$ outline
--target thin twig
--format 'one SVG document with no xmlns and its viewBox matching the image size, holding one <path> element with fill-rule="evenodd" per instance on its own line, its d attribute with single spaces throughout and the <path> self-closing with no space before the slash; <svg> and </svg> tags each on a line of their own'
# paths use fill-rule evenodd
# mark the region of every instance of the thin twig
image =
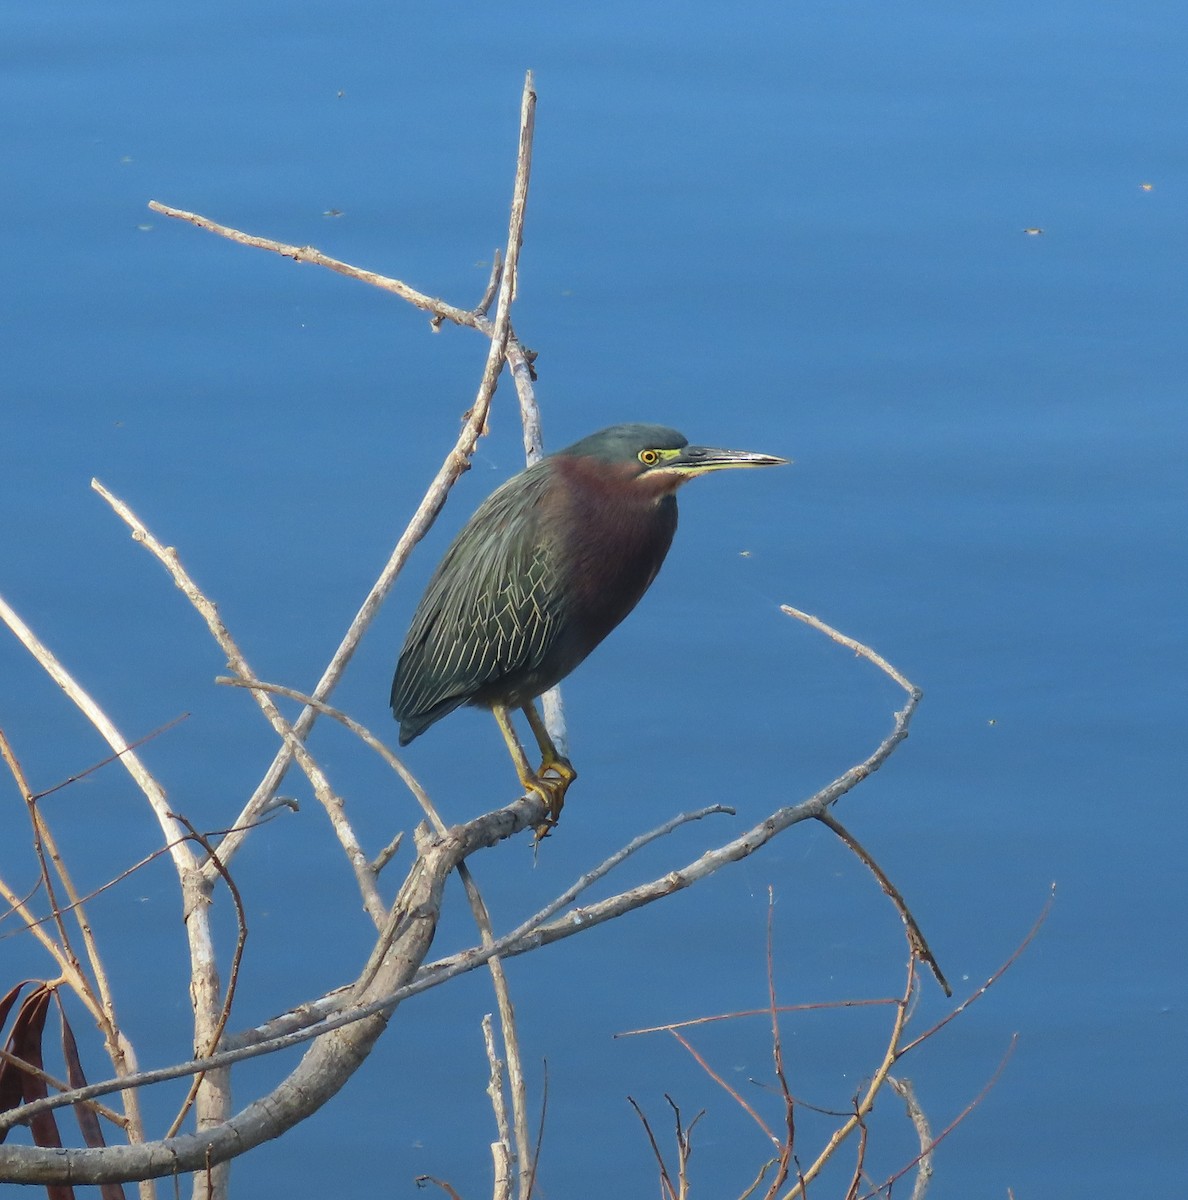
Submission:
<svg viewBox="0 0 1188 1200">
<path fill-rule="evenodd" d="M 450 1200 L 461 1200 L 461 1198 L 456 1190 L 447 1182 L 428 1174 L 423 1174 L 416 1177 L 414 1181 L 418 1188 L 422 1188 L 427 1184 L 432 1184 L 436 1186 L 446 1193 L 450 1198 Z"/>
<path fill-rule="evenodd" d="M 76 904 L 82 905 L 113 888 L 169 852 L 170 847 L 164 846 L 146 855 L 130 866 L 124 869 L 117 875 L 82 895 L 70 905 L 63 906 L 63 911 L 69 911 Z M 34 932 L 51 920 L 49 916 L 37 917 L 27 910 L 27 900 L 18 900 L 19 908 L 15 907 L 2 916 L 17 915 L 26 918 L 21 928 L 0 937 L 0 942 L 23 932 Z M 0 880 L 0 895 L 9 900 L 7 892 Z M 215 836 L 228 831 L 209 831 L 207 837 Z M 34 893 L 41 888 L 39 884 Z"/>
<path fill-rule="evenodd" d="M 0 729 L 0 753 L 15 781 L 24 801 L 32 827 L 34 852 L 38 862 L 39 887 L 45 891 L 50 907 L 48 921 L 52 921 L 59 935 L 56 942 L 47 934 L 47 943 L 52 944 L 54 957 L 68 973 L 73 982 L 81 986 L 80 996 L 96 1016 L 102 1021 L 101 1009 L 82 971 L 81 963 L 73 949 L 64 917 L 65 909 L 59 905 L 47 859 L 47 854 L 61 870 L 65 869 L 48 825 L 38 811 L 33 794 L 18 760 L 4 732 Z"/>
<path fill-rule="evenodd" d="M 503 1075 L 504 1065 L 499 1058 L 496 1048 L 491 1014 L 486 1014 L 482 1019 L 482 1033 L 489 1066 L 487 1093 L 491 1101 L 498 1139 L 492 1145 L 494 1168 L 493 1200 L 509 1200 L 511 1192 L 511 1181 L 509 1169 L 511 1152 L 511 1134 L 503 1088 Z"/>
<path fill-rule="evenodd" d="M 918 1168 L 912 1194 L 911 1200 L 924 1200 L 933 1172 L 932 1152 L 933 1142 L 930 1124 L 917 1098 L 911 1081 L 905 1078 L 899 1079 L 888 1075 L 888 1082 L 904 1102 L 908 1116 L 915 1128 L 921 1149 L 918 1161 Z"/>
<path fill-rule="evenodd" d="M 860 1113 L 857 1117 L 859 1133 L 854 1165 L 850 1184 L 847 1190 L 845 1200 L 856 1200 L 859 1188 L 864 1177 L 864 1166 L 868 1141 L 868 1128 Z"/>
<path fill-rule="evenodd" d="M 396 855 L 403 843 L 404 837 L 404 831 L 399 831 L 371 862 L 371 869 L 377 877 Z"/>
<path fill-rule="evenodd" d="M 491 272 L 485 292 L 479 302 L 472 311 L 473 315 L 477 317 L 485 317 L 490 307 L 497 295 L 503 267 L 502 251 L 497 247 L 493 252 Z"/>
<path fill-rule="evenodd" d="M 921 1161 L 925 1153 L 929 1154 L 963 1122 L 969 1115 L 986 1097 L 998 1082 L 1017 1046 L 1019 1034 L 1013 1034 L 1007 1049 L 989 1080 L 978 1093 L 944 1129 L 928 1144 L 927 1149 L 922 1151 L 900 1170 L 864 1196 L 860 1200 L 869 1200 L 883 1192 L 889 1192 L 894 1183 Z"/>
<path fill-rule="evenodd" d="M 528 1157 L 527 1098 L 514 1015 L 514 1008 L 500 959 L 493 955 L 488 962 L 498 1003 L 503 1031 L 515 1117 L 516 1159 L 519 1164 L 521 1200 L 526 1200 L 524 1164 Z M 340 722 L 383 758 L 400 776 L 411 791 L 439 835 L 444 835 L 447 828 L 428 795 L 400 759 L 364 726 L 339 710 L 289 688 L 274 684 L 220 677 L 216 682 L 264 690 L 288 696 L 310 706 Z M 463 863 L 458 869 L 484 946 L 489 946 L 495 939 L 484 901 L 467 867 Z M 384 863 L 378 859 L 372 868 L 377 871 Z"/>
<path fill-rule="evenodd" d="M 502 958 L 493 954 L 488 963 L 499 1012 L 512 1101 L 514 1134 L 514 1156 L 517 1166 L 520 1200 L 527 1200 L 531 1189 L 529 1182 L 534 1171 L 534 1161 L 530 1149 L 527 1120 L 527 1094 L 514 1009 Z M 459 863 L 458 873 L 465 889 L 472 914 L 477 924 L 484 947 L 492 945 L 496 941 L 486 904 L 466 863 Z M 507 1144 L 510 1152 L 513 1144 L 509 1137 Z"/>
<path fill-rule="evenodd" d="M 259 708 L 274 730 L 295 756 L 327 814 L 355 876 L 365 908 L 377 926 L 383 923 L 385 908 L 367 858 L 346 815 L 343 801 L 333 790 L 325 774 L 266 691 L 258 688 L 251 693 Z M 174 547 L 163 545 L 124 501 L 114 495 L 97 480 L 92 480 L 92 488 L 101 495 L 128 526 L 134 540 L 145 546 L 166 570 L 201 618 L 238 678 L 255 683 L 256 676 L 235 639 L 219 615 L 217 606 L 189 575 Z M 208 857 L 202 868 L 209 881 L 221 873 L 221 866 Z M 221 851 L 220 857 L 224 868 L 228 856 Z M 226 839 L 234 844 L 235 834 Z"/>
<path fill-rule="evenodd" d="M 88 719 L 116 754 L 120 762 L 140 788 L 161 828 L 184 895 L 189 904 L 184 924 L 191 957 L 191 994 L 194 1004 L 196 1037 L 200 1037 L 209 1006 L 204 1001 L 217 993 L 217 976 L 208 911 L 199 894 L 197 861 L 185 841 L 182 830 L 172 816 L 165 792 L 105 712 L 4 600 L 0 597 L 0 616 L 39 664 Z M 117 1075 L 132 1077 L 137 1073 L 134 1050 L 124 1035 L 114 1025 L 115 1042 L 109 1045 Z M 123 1099 L 130 1117 L 139 1112 L 138 1098 L 130 1094 Z M 141 1128 L 139 1117 L 134 1116 L 133 1129 Z"/>
<path fill-rule="evenodd" d="M 769 1196 L 775 1197 L 787 1177 L 789 1164 L 794 1154 L 796 1126 L 795 1117 L 795 1103 L 785 1075 L 775 982 L 773 941 L 774 921 L 774 889 L 769 886 L 766 937 L 766 967 L 774 1070 L 784 1105 L 785 1135 L 779 1154 L 776 1173 L 769 1188 Z"/>
<path fill-rule="evenodd" d="M 824 1148 L 807 1170 L 798 1172 L 798 1183 L 784 1195 L 783 1200 L 794 1200 L 805 1195 L 807 1185 L 815 1179 L 843 1142 L 865 1121 L 898 1055 L 916 982 L 916 958 L 913 953 L 909 958 L 904 992 L 898 1005 L 883 1059 L 872 1076 L 861 1097 L 856 1099 L 853 1114 L 832 1135 Z"/>
<path fill-rule="evenodd" d="M 987 980 L 964 1000 L 927 1030 L 902 1047 L 900 1054 L 905 1055 L 927 1040 L 985 994 L 1006 972 L 1020 957 L 1024 951 L 1037 935 L 1050 914 L 1054 902 L 1056 886 L 1054 882 L 1050 888 L 1048 897 L 1040 914 L 1029 931 L 1008 958 L 989 976 Z"/>
<path fill-rule="evenodd" d="M 433 803 L 427 792 L 399 757 L 365 726 L 341 710 L 296 689 L 256 679 L 249 680 L 219 675 L 215 680 L 216 684 L 265 691 L 290 698 L 340 723 L 383 759 L 392 770 L 396 772 L 411 792 L 435 830 L 441 835 L 448 827 Z"/>
<path fill-rule="evenodd" d="M 429 529 L 458 476 L 466 469 L 480 437 L 487 431 L 487 417 L 502 363 L 511 345 L 510 307 L 523 233 L 523 223 L 529 178 L 536 97 L 530 72 L 526 77 L 521 108 L 519 148 L 508 236 L 494 322 L 445 305 L 394 281 L 354 268 L 298 247 L 285 247 L 281 252 L 302 261 L 312 261 L 394 292 L 416 305 L 459 324 L 480 329 L 492 339 L 479 391 L 452 450 L 448 453 L 387 562 L 364 601 L 312 693 L 317 700 L 325 700 L 333 690 L 413 548 Z M 234 825 L 249 826 L 267 806 L 288 769 L 294 753 L 287 739 Z M 292 725 L 294 741 L 303 743 L 317 718 L 317 711 L 307 706 Z M 224 863 L 229 863 L 242 841 L 242 834 L 219 847 Z M 278 244 L 241 235 L 233 239 L 275 250 Z M 194 222 L 228 237 L 237 232 L 201 219 Z M 155 203 L 156 211 L 178 213 Z M 191 220 L 194 214 L 179 214 Z"/>
<path fill-rule="evenodd" d="M 129 1080 L 130 1085 L 147 1085 L 226 1065 L 322 1037 L 329 1032 L 390 1009 L 407 998 L 481 966 L 492 956 L 511 957 L 586 931 L 630 911 L 680 891 L 735 861 L 741 861 L 784 829 L 815 816 L 821 808 L 849 790 L 869 773 L 852 769 L 806 801 L 777 810 L 738 838 L 659 878 L 583 908 L 574 909 L 559 919 L 537 926 L 535 917 L 488 946 L 479 946 L 424 965 L 413 980 L 381 998 L 263 1041 L 190 1062 L 141 1073 Z M 514 812 L 521 829 L 539 824 L 544 804 L 536 799 L 523 799 L 467 824 L 473 827 Z M 99 1083 L 64 1101 L 104 1094 L 115 1088 Z M 661 830 L 723 808 L 715 806 L 696 814 L 686 814 L 662 825 Z M 891 734 L 875 754 L 890 753 Z M 35 1102 L 37 1106 L 57 1107 L 55 1098 Z M 654 835 L 644 835 L 630 843 L 635 849 Z M 602 864 L 622 860 L 621 851 Z M 6 1127 L 6 1117 L 0 1113 L 0 1132 Z"/>
<path fill-rule="evenodd" d="M 816 818 L 833 831 L 864 864 L 873 875 L 883 891 L 892 901 L 905 927 L 909 945 L 929 967 L 947 997 L 952 997 L 952 989 L 940 968 L 919 926 L 901 894 L 865 847 L 829 812 L 823 812 Z"/>
<path fill-rule="evenodd" d="M 117 1074 L 127 1074 L 136 1070 L 137 1062 L 133 1046 L 121 1027 L 116 1010 L 115 995 L 85 906 L 41 808 L 34 797 L 30 797 L 28 804 L 38 846 L 44 845 L 67 897 L 67 905 L 60 906 L 47 874 L 44 881 L 60 933 L 62 950 L 75 969 L 68 977 L 74 993 L 91 1012 L 98 1010 L 98 1026 L 103 1035 L 105 1048 Z M 126 1114 L 123 1123 L 128 1142 L 137 1143 L 146 1140 L 139 1094 L 129 1089 L 122 1096 Z M 66 933 L 65 916 L 68 911 L 73 918 L 80 933 L 94 983 L 94 989 L 84 973 Z M 62 1004 L 60 995 L 55 994 L 60 1009 Z"/>
<path fill-rule="evenodd" d="M 629 1095 L 627 1099 L 639 1118 L 643 1126 L 654 1156 L 658 1165 L 661 1185 L 664 1194 L 668 1200 L 677 1200 L 677 1191 L 672 1181 L 662 1154 L 647 1118 L 639 1104 Z"/>
<path fill-rule="evenodd" d="M 694 1059 L 702 1069 L 707 1074 L 747 1113 L 775 1147 L 779 1148 L 780 1142 L 764 1120 L 743 1096 L 717 1072 L 712 1068 L 708 1062 L 684 1036 L 675 1030 L 668 1030 L 671 1034 L 686 1050 Z"/>
<path fill-rule="evenodd" d="M 122 764 L 144 794 L 164 833 L 179 872 L 194 868 L 194 857 L 185 842 L 182 831 L 169 817 L 169 806 L 164 790 L 144 765 L 131 746 L 91 696 L 82 688 L 50 650 L 36 636 L 1 596 L 0 617 L 44 670 L 88 719 L 112 749 Z"/>
<path fill-rule="evenodd" d="M 299 246 L 247 233 L 219 223 L 205 216 L 153 200 L 148 203 L 149 210 L 180 220 L 244 246 L 266 250 L 301 263 L 310 263 L 389 292 L 442 320 L 448 320 L 459 326 L 479 329 L 481 320 L 474 311 L 462 309 L 422 293 L 400 281 L 331 257 L 311 246 Z"/>
<path fill-rule="evenodd" d="M 536 1137 L 531 1158 L 531 1171 L 528 1181 L 528 1194 L 529 1198 L 534 1194 L 536 1178 L 540 1164 L 548 1110 L 549 1088 L 549 1080 L 548 1063 L 546 1059 L 542 1064 L 542 1081 L 540 1110 Z"/>
<path fill-rule="evenodd" d="M 73 784 L 78 782 L 111 763 L 117 761 L 126 750 L 105 757 L 54 785 L 34 794 L 32 799 L 39 801 Z M 134 750 L 163 734 L 189 718 L 191 713 L 185 712 L 130 743 L 128 749 Z"/>
<path fill-rule="evenodd" d="M 784 613 L 809 625 L 840 644 L 849 648 L 878 667 L 898 684 L 912 697 L 917 701 L 922 698 L 923 693 L 883 657 L 869 647 L 849 636 L 842 633 L 819 618 L 789 605 L 785 604 L 780 606 Z"/>
<path fill-rule="evenodd" d="M 860 782 L 888 756 L 903 737 L 913 704 L 896 714 L 895 727 L 872 755 L 803 802 L 780 808 L 741 836 L 705 854 L 682 869 L 582 909 L 573 910 L 559 920 L 524 932 L 522 928 L 486 947 L 478 947 L 422 968 L 416 978 L 365 1004 L 262 1042 L 213 1055 L 208 1058 L 140 1074 L 128 1084 L 144 1085 L 226 1065 L 317 1038 L 380 1013 L 387 1013 L 406 998 L 480 965 L 495 954 L 508 957 L 587 930 L 632 909 L 673 894 L 732 863 L 745 858 L 787 827 L 812 817 Z M 541 803 L 523 800 L 469 823 L 476 828 L 514 813 L 516 824 L 499 828 L 525 828 L 539 822 Z M 119 1085 L 97 1084 L 64 1097 L 34 1102 L 38 1111 L 113 1091 Z M 0 1114 L 0 1131 L 13 1122 Z M 906 997 L 897 1010 L 906 1012 Z"/>
<path fill-rule="evenodd" d="M 613 1037 L 622 1038 L 691 1027 L 712 1023 L 759 1016 L 770 1018 L 770 1008 L 765 1007 L 760 1009 L 741 1010 L 687 1019 L 651 1027 L 643 1027 L 615 1033 Z M 852 1008 L 887 1006 L 899 1003 L 899 997 L 854 999 L 778 1005 L 777 1011 L 783 1013 Z"/>
<path fill-rule="evenodd" d="M 705 1115 L 705 1110 L 699 1110 L 687 1127 L 683 1127 L 679 1107 L 666 1092 L 665 1099 L 673 1110 L 678 1151 L 678 1172 L 680 1200 L 687 1200 L 690 1189 L 688 1167 L 692 1152 L 692 1134 L 695 1127 Z"/>
<path fill-rule="evenodd" d="M 44 1082 L 48 1087 L 60 1092 L 70 1091 L 70 1085 L 66 1082 L 14 1054 L 0 1046 L 0 1062 L 6 1062 Z M 95 1100 L 79 1101 L 117 1127 L 126 1130 L 129 1126 L 129 1117 Z"/>
<path fill-rule="evenodd" d="M 231 896 L 236 917 L 237 937 L 224 999 L 207 1046 L 199 1049 L 198 1053 L 212 1053 L 216 1048 L 229 1019 L 238 983 L 238 977 L 248 933 L 246 912 L 239 889 L 227 868 L 222 864 L 216 849 L 205 836 L 196 829 L 189 820 L 180 814 L 174 815 L 188 827 L 191 836 L 205 851 L 209 860 L 215 864 Z M 164 1136 L 169 1139 L 176 1134 L 195 1100 L 205 1076 L 201 1073 L 194 1076 L 188 1093 L 180 1109 Z"/>
<path fill-rule="evenodd" d="M 0 752 L 25 800 L 34 829 L 43 884 L 60 937 L 58 943 L 37 923 L 33 934 L 53 956 L 73 992 L 92 1015 L 103 1035 L 105 1047 L 116 1075 L 122 1077 L 135 1073 L 137 1062 L 134 1048 L 122 1030 L 117 1015 L 114 994 L 85 908 L 54 838 L 6 735 L 0 729 Z M 132 1090 L 126 1090 L 121 1097 L 125 1112 L 125 1128 L 129 1142 L 143 1142 L 145 1134 L 139 1096 Z M 64 920 L 66 911 L 72 912 L 82 938 L 94 983 L 87 977 L 71 945 Z M 57 900 L 42 851 L 42 845 L 48 853 L 70 902 L 63 907 Z M 33 913 L 0 882 L 0 893 L 23 915 L 33 919 Z"/>
<path fill-rule="evenodd" d="M 762 1164 L 755 1178 L 739 1197 L 739 1200 L 748 1200 L 759 1188 L 766 1176 L 768 1170 L 777 1164 L 778 1159 L 770 1159 Z"/>
</svg>

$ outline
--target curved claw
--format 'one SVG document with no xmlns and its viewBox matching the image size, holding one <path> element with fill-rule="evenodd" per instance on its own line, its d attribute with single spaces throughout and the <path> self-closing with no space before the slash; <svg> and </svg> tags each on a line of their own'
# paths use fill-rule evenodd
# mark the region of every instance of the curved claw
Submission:
<svg viewBox="0 0 1188 1200">
<path fill-rule="evenodd" d="M 561 756 L 544 758 L 537 772 L 538 777 L 545 777 L 547 772 L 552 772 L 559 781 L 563 781 L 566 787 L 577 778 L 577 772 L 569 760 Z"/>
<path fill-rule="evenodd" d="M 547 806 L 548 812 L 543 822 L 535 828 L 535 838 L 538 842 L 549 834 L 558 823 L 564 804 L 565 795 L 569 785 L 576 776 L 571 766 L 566 773 L 557 772 L 556 777 L 543 774 L 546 769 L 556 769 L 559 764 L 551 764 L 549 768 L 543 768 L 533 781 L 524 781 L 528 789 L 538 795 Z"/>
</svg>

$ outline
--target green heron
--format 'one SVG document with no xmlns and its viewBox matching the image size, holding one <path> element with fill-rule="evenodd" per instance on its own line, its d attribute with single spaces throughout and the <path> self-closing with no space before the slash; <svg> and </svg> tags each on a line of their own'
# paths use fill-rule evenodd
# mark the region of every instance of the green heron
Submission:
<svg viewBox="0 0 1188 1200">
<path fill-rule="evenodd" d="M 523 787 L 543 799 L 550 813 L 538 836 L 555 824 L 576 771 L 554 744 L 533 701 L 568 675 L 631 612 L 658 574 L 677 528 L 676 490 L 690 478 L 716 470 L 784 464 L 787 460 L 764 454 L 691 445 L 674 429 L 648 424 L 621 424 L 599 431 L 537 462 L 498 487 L 480 506 L 448 548 L 416 610 L 396 668 L 390 699 L 402 747 L 462 704 L 490 708 L 505 739 Z M 522 708 L 543 756 L 535 773 L 512 726 L 509 709 Z"/>
</svg>

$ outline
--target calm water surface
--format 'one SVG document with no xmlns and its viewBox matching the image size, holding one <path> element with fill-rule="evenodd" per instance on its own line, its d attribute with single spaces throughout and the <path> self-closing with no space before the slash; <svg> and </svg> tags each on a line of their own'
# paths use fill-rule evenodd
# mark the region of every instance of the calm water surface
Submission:
<svg viewBox="0 0 1188 1200">
<path fill-rule="evenodd" d="M 57 3 L 0 9 L 4 386 L 0 418 L 0 589 L 132 736 L 192 714 L 145 751 L 177 806 L 204 829 L 227 824 L 274 750 L 245 698 L 211 686 L 223 662 L 174 588 L 87 487 L 93 475 L 125 497 L 211 592 L 260 675 L 311 688 L 452 438 L 481 372 L 483 343 L 336 276 L 231 245 L 148 212 L 152 197 L 389 273 L 461 305 L 476 301 L 505 228 L 522 72 L 534 68 L 541 101 L 517 329 L 539 358 L 546 435 L 555 447 L 613 420 L 661 420 L 697 439 L 792 456 L 793 469 L 708 479 L 685 491 L 677 546 L 646 602 L 566 687 L 573 753 L 583 775 L 535 871 L 526 845 L 505 846 L 475 864 L 501 929 L 509 927 L 631 836 L 688 807 L 728 801 L 740 815 L 685 829 L 622 871 L 622 886 L 679 865 L 781 804 L 806 796 L 878 744 L 901 694 L 874 670 L 777 611 L 795 603 L 876 647 L 926 691 L 910 742 L 838 810 L 908 897 L 961 997 L 1012 954 L 1057 884 L 1049 922 L 1007 977 L 905 1068 L 938 1130 L 979 1094 L 1018 1034 L 1005 1073 L 939 1152 L 933 1196 L 1167 1195 L 1185 1174 L 1184 740 L 1185 254 L 1187 19 L 1167 4 L 990 4 L 971 14 L 940 5 L 603 5 L 596 11 L 427 9 L 360 1 L 323 14 L 276 4 L 187 10 Z M 700 1195 L 739 1195 L 769 1150 L 763 1136 L 668 1038 L 611 1039 L 616 1031 L 765 1004 L 764 926 L 774 888 L 776 982 L 785 1003 L 891 993 L 900 984 L 902 944 L 894 912 L 825 830 L 799 828 L 731 872 L 628 920 L 510 965 L 536 1103 L 548 1061 L 544 1195 L 649 1195 L 654 1171 L 628 1093 L 666 1130 L 665 1091 L 702 1120 L 693 1171 Z M 478 974 L 404 1007 L 358 1078 L 322 1114 L 234 1167 L 243 1194 L 274 1198 L 374 1186 L 376 1146 L 393 1195 L 426 1171 L 477 1197 L 488 1188 L 491 1125 L 478 1020 L 493 1002 Z M 368 940 L 351 884 L 302 781 L 289 779 L 302 811 L 259 833 L 236 869 L 252 918 L 236 1025 L 246 1025 L 354 976 Z M 171 1063 L 189 1054 L 179 912 L 167 868 L 156 865 L 95 904 L 142 1063 Z M 434 560 L 474 504 L 520 465 L 517 422 L 506 386 L 471 471 L 365 641 L 336 700 L 379 732 L 397 645 Z M 6 633 L 0 640 L 0 722 L 39 787 L 103 756 L 94 737 Z M 110 769 L 56 796 L 49 810 L 88 887 L 157 844 L 132 787 Z M 510 798 L 513 779 L 492 721 L 466 712 L 419 740 L 407 757 L 450 816 Z M 881 1015 L 790 1016 L 784 1046 L 794 1090 L 809 1103 L 842 1109 L 876 1061 Z M 319 729 L 313 743 L 372 849 L 412 820 L 405 796 L 337 730 Z M 771 1049 L 762 1021 L 712 1028 L 697 1042 L 722 1074 L 762 1105 Z M 24 816 L 11 791 L 0 804 L 0 870 L 28 885 Z M 887 1175 L 913 1153 L 891 1103 L 880 1107 L 870 1173 Z M 0 941 L 1 983 L 49 969 L 28 942 Z M 289 1067 L 249 1065 L 235 1085 L 244 1100 Z M 453 912 L 438 934 L 443 953 L 473 936 Z M 925 984 L 919 1028 L 946 1008 Z"/>
</svg>

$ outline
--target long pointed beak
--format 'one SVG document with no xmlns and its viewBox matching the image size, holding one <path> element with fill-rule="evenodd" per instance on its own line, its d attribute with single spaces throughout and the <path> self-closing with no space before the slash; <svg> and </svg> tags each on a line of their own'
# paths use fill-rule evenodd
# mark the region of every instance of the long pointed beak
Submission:
<svg viewBox="0 0 1188 1200">
<path fill-rule="evenodd" d="M 663 464 L 660 470 L 673 473 L 688 478 L 715 470 L 786 465 L 790 460 L 784 458 L 756 452 L 692 445 L 688 445 L 681 449 L 677 455 Z"/>
</svg>

